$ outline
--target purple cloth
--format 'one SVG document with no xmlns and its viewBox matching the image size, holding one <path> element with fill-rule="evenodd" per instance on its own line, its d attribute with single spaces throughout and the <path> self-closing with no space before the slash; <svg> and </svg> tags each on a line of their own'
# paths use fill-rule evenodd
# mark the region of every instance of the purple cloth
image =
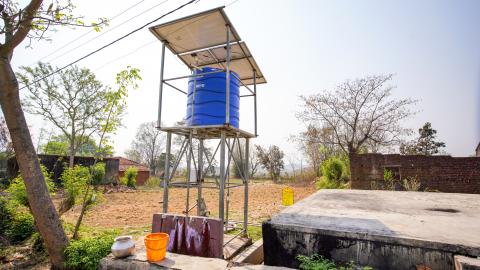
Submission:
<svg viewBox="0 0 480 270">
<path fill-rule="evenodd" d="M 189 222 L 186 221 L 190 218 L 177 218 L 175 224 L 174 228 L 169 232 L 170 240 L 167 249 L 170 252 L 188 255 L 196 256 L 209 257 L 210 226 L 205 218 L 200 228 L 195 228 L 195 226 L 190 226 Z"/>
</svg>

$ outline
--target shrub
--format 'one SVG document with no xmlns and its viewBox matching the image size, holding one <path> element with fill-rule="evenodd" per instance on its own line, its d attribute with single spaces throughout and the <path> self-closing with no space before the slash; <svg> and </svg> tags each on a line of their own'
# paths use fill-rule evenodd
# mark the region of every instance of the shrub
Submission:
<svg viewBox="0 0 480 270">
<path fill-rule="evenodd" d="M 303 270 L 337 270 L 336 264 L 320 255 L 316 254 L 310 256 L 299 255 L 298 254 L 297 259 L 300 263 L 299 268 Z"/>
<path fill-rule="evenodd" d="M 94 270 L 98 269 L 99 261 L 110 253 L 114 238 L 115 233 L 111 232 L 95 237 L 88 238 L 72 241 L 66 249 L 65 253 L 66 257 L 66 267 L 69 269 L 77 269 Z"/>
<path fill-rule="evenodd" d="M 105 176 L 105 163 L 97 163 L 93 166 L 92 167 L 92 184 L 94 185 L 98 185 L 103 183 Z"/>
<path fill-rule="evenodd" d="M 359 267 L 354 262 L 350 262 L 343 266 L 338 266 L 331 260 L 327 259 L 320 255 L 316 254 L 311 256 L 297 255 L 297 259 L 300 263 L 299 269 L 306 270 L 373 270 L 373 268 L 367 266 L 363 267 Z"/>
<path fill-rule="evenodd" d="M 322 176 L 323 177 L 317 178 L 316 184 L 316 188 L 319 189 L 344 189 L 349 188 L 349 187 L 348 183 L 344 183 L 340 181 L 336 182 L 337 181 L 328 181 L 326 177 Z"/>
<path fill-rule="evenodd" d="M 391 190 L 395 190 L 396 182 L 393 171 L 386 169 L 384 169 L 384 175 L 383 179 L 384 183 L 384 189 Z"/>
<path fill-rule="evenodd" d="M 6 235 L 9 240 L 13 243 L 17 243 L 29 238 L 35 231 L 34 220 L 31 214 L 27 212 L 20 211 L 16 212 L 8 227 L 6 231 Z"/>
<path fill-rule="evenodd" d="M 16 201 L 18 203 L 24 206 L 28 206 L 28 201 L 26 189 L 23 179 L 20 174 L 17 177 L 13 179 L 6 191 L 8 193 L 12 196 L 12 199 Z M 50 175 L 47 170 L 42 164 L 41 166 L 41 170 L 48 188 L 48 190 L 50 193 L 54 191 L 54 184 L 52 180 Z"/>
<path fill-rule="evenodd" d="M 151 188 L 155 188 L 160 187 L 161 181 L 159 177 L 152 176 L 148 178 L 145 184 L 147 187 Z"/>
<path fill-rule="evenodd" d="M 343 163 L 340 159 L 333 157 L 331 157 L 323 162 L 321 168 L 322 174 L 326 179 L 327 181 L 332 182 L 340 182 L 346 171 L 344 161 Z"/>
<path fill-rule="evenodd" d="M 419 191 L 421 186 L 421 184 L 417 177 L 416 176 L 414 177 L 408 177 L 404 179 L 403 178 L 402 186 L 404 190 L 409 191 Z"/>
<path fill-rule="evenodd" d="M 6 197 L 2 195 L 0 195 L 0 235 L 2 235 L 5 233 L 14 217 L 14 213 L 15 213 L 13 208 Z"/>
<path fill-rule="evenodd" d="M 321 166 L 321 171 L 323 176 L 317 179 L 316 185 L 318 189 L 330 189 L 347 188 L 348 184 L 344 183 L 343 180 L 346 176 L 346 168 L 345 163 L 341 160 L 335 157 L 331 157 L 324 161 Z"/>
<path fill-rule="evenodd" d="M 35 232 L 32 236 L 32 250 L 36 252 L 36 253 L 45 252 L 46 250 L 46 248 L 43 239 L 39 233 L 37 232 Z"/>
<path fill-rule="evenodd" d="M 80 195 L 88 182 L 90 177 L 90 173 L 88 167 L 77 165 L 72 168 L 66 168 L 60 177 L 62 181 L 64 186 L 64 190 L 69 198 L 74 203 L 76 198 Z"/>
<path fill-rule="evenodd" d="M 137 168 L 133 167 L 129 167 L 125 172 L 124 178 L 123 176 L 122 179 L 120 179 L 121 184 L 126 185 L 129 187 L 135 188 L 136 184 L 136 177 L 138 173 L 138 172 Z"/>
</svg>

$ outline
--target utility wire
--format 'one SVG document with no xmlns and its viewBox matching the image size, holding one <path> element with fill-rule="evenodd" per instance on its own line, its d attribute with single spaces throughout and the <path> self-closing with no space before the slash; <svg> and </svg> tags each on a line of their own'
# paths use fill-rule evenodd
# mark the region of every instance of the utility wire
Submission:
<svg viewBox="0 0 480 270">
<path fill-rule="evenodd" d="M 134 16 L 111 28 L 103 32 L 99 35 L 92 38 L 86 41 L 67 51 L 58 56 L 57 56 L 50 60 L 50 62 L 54 61 L 72 52 L 98 38 L 117 28 L 134 19 L 141 15 L 142 15 L 167 2 L 169 0 L 165 0 L 149 8 Z"/>
<path fill-rule="evenodd" d="M 79 40 L 91 33 L 96 31 L 92 29 L 91 30 L 70 41 L 66 43 L 52 52 L 45 56 L 44 56 L 37 61 L 35 62 L 39 62 L 47 58 L 52 55 L 56 54 L 57 53 L 66 47 L 67 47 L 72 44 L 74 44 L 74 42 Z M 138 2 L 112 17 L 110 20 L 111 21 L 112 21 L 122 15 L 128 11 L 132 8 L 136 6 L 145 1 L 146 0 L 142 0 Z"/>
<path fill-rule="evenodd" d="M 48 74 L 37 80 L 33 81 L 30 85 L 34 84 L 51 76 L 87 58 L 112 45 L 141 30 L 147 26 L 181 9 L 186 6 L 198 1 L 200 0 L 191 0 L 186 3 L 181 5 L 176 8 L 145 24 L 124 35 L 105 45 L 87 54 L 68 64 L 58 69 L 53 72 Z M 28 86 L 26 85 L 22 87 L 21 86 L 20 90 L 25 88 Z"/>
<path fill-rule="evenodd" d="M 128 53 L 114 59 L 109 61 L 97 68 L 92 71 L 93 72 L 95 72 L 109 65 L 114 62 L 131 55 L 135 53 L 141 49 L 150 45 L 157 42 L 157 40 L 153 40 L 138 47 L 134 49 Z"/>
</svg>

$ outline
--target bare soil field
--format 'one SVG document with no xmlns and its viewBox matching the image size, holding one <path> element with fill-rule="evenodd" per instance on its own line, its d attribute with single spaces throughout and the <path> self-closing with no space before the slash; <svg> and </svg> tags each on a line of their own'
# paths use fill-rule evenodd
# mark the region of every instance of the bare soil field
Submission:
<svg viewBox="0 0 480 270">
<path fill-rule="evenodd" d="M 131 192 L 120 192 L 104 194 L 101 202 L 93 206 L 88 210 L 87 214 L 84 218 L 83 224 L 89 227 L 114 228 L 142 227 L 149 226 L 152 220 L 152 215 L 162 211 L 163 190 L 159 189 L 154 190 L 139 190 Z M 258 223 L 269 218 L 272 215 L 280 211 L 285 207 L 281 205 L 281 190 L 288 185 L 281 184 L 275 184 L 271 182 L 264 182 L 262 183 L 254 183 L 249 185 L 249 222 Z M 243 216 L 243 187 L 230 189 L 229 219 L 240 221 Z M 180 188 L 170 188 L 170 193 L 169 212 L 181 214 L 185 211 L 186 189 Z M 211 216 L 218 216 L 218 190 L 210 189 L 204 189 L 202 193 Z M 294 191 L 295 201 L 298 201 L 315 192 L 315 188 L 313 183 L 298 184 L 289 185 Z M 80 208 L 76 207 L 64 214 L 63 218 L 68 222 L 74 223 L 78 216 Z M 191 208 L 195 202 L 197 194 L 195 189 L 190 189 L 190 202 Z M 192 215 L 196 215 L 196 208 L 190 211 Z"/>
</svg>

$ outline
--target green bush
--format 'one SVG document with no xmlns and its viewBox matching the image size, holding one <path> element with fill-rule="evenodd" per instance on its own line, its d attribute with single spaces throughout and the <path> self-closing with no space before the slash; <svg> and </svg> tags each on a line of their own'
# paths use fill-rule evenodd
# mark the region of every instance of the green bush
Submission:
<svg viewBox="0 0 480 270">
<path fill-rule="evenodd" d="M 316 254 L 315 254 L 311 256 L 298 255 L 296 259 L 300 262 L 299 269 L 306 270 L 337 270 L 336 264 L 329 260 L 324 258 L 323 256 Z"/>
<path fill-rule="evenodd" d="M 344 189 L 349 188 L 349 187 L 348 183 L 344 183 L 340 181 L 337 182 L 333 181 L 328 181 L 326 177 L 322 176 L 323 177 L 317 178 L 316 185 L 317 189 Z"/>
<path fill-rule="evenodd" d="M 137 168 L 133 167 L 129 167 L 125 172 L 125 176 L 120 179 L 120 183 L 129 187 L 135 188 L 136 186 L 136 177 L 138 173 L 138 172 Z"/>
<path fill-rule="evenodd" d="M 0 235 L 2 235 L 6 232 L 9 227 L 12 220 L 13 220 L 15 211 L 11 204 L 5 196 L 1 195 L 0 196 Z"/>
<path fill-rule="evenodd" d="M 323 162 L 321 166 L 321 170 L 323 176 L 317 179 L 316 185 L 318 189 L 330 189 L 347 188 L 348 184 L 343 181 L 346 176 L 346 167 L 343 161 L 335 157 L 331 157 Z"/>
<path fill-rule="evenodd" d="M 344 176 L 346 170 L 344 162 L 337 158 L 333 157 L 331 157 L 323 162 L 321 168 L 322 174 L 326 179 L 327 180 L 331 182 L 337 182 L 341 181 Z"/>
<path fill-rule="evenodd" d="M 23 241 L 29 238 L 35 232 L 35 228 L 33 216 L 27 212 L 20 211 L 16 212 L 7 229 L 6 230 L 6 235 L 10 242 L 14 243 L 18 243 Z"/>
<path fill-rule="evenodd" d="M 9 193 L 13 200 L 24 206 L 28 206 L 28 201 L 26 189 L 23 179 L 20 174 L 17 177 L 13 179 L 6 191 L 8 193 Z M 50 175 L 47 170 L 42 164 L 41 166 L 41 170 L 48 188 L 48 189 L 51 194 L 54 190 L 54 184 L 52 180 Z"/>
<path fill-rule="evenodd" d="M 98 185 L 103 183 L 104 182 L 105 174 L 105 163 L 97 163 L 93 166 L 92 167 L 92 184 L 94 185 Z"/>
<path fill-rule="evenodd" d="M 150 188 L 156 188 L 160 187 L 160 185 L 161 181 L 159 177 L 152 176 L 148 178 L 145 184 L 145 186 L 149 187 Z"/>
<path fill-rule="evenodd" d="M 82 194 L 88 182 L 90 177 L 90 173 L 88 167 L 77 165 L 72 168 L 66 168 L 63 172 L 60 178 L 63 182 L 64 190 L 68 197 L 69 202 L 73 205 L 80 194 Z"/>
<path fill-rule="evenodd" d="M 115 232 L 111 232 L 95 237 L 82 239 L 70 242 L 70 244 L 67 248 L 65 252 L 66 258 L 66 267 L 69 269 L 77 269 L 94 270 L 98 269 L 99 261 L 110 253 L 113 242 L 115 236 Z"/>
<path fill-rule="evenodd" d="M 46 248 L 43 239 L 39 233 L 37 232 L 35 232 L 32 236 L 32 250 L 37 253 L 44 252 L 46 251 Z"/>
<path fill-rule="evenodd" d="M 345 265 L 341 266 L 337 266 L 332 260 L 327 259 L 320 255 L 316 254 L 311 256 L 297 255 L 297 259 L 300 263 L 299 269 L 304 270 L 373 270 L 373 268 L 367 266 L 363 267 L 359 267 L 354 262 L 350 262 Z"/>
</svg>

